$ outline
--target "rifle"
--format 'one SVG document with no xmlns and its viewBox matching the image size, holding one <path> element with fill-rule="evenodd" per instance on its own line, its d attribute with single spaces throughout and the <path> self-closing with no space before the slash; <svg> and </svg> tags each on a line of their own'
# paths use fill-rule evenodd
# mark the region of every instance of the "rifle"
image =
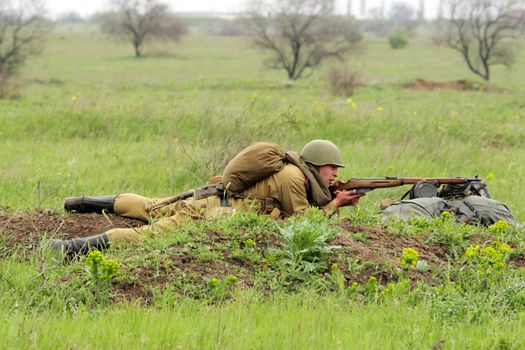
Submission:
<svg viewBox="0 0 525 350">
<path fill-rule="evenodd" d="M 193 199 L 197 200 L 205 198 L 212 196 L 221 196 L 221 205 L 225 205 L 224 204 L 225 197 L 223 195 L 225 190 L 222 183 L 216 183 L 212 184 L 209 184 L 193 189 L 181 193 L 174 196 L 163 199 L 146 207 L 146 211 L 151 211 L 174 203 L 178 201 L 193 197 Z"/>
<path fill-rule="evenodd" d="M 355 190 L 356 194 L 363 194 L 371 191 L 377 188 L 385 188 L 396 187 L 406 185 L 414 185 L 402 198 L 403 199 L 409 194 L 411 199 L 436 196 L 446 198 L 470 195 L 476 195 L 487 198 L 491 198 L 486 185 L 477 175 L 475 178 L 463 178 L 459 177 L 451 178 L 403 178 L 395 177 L 373 178 L 353 178 L 347 181 L 338 182 L 329 188 L 332 194 L 338 190 Z"/>
</svg>

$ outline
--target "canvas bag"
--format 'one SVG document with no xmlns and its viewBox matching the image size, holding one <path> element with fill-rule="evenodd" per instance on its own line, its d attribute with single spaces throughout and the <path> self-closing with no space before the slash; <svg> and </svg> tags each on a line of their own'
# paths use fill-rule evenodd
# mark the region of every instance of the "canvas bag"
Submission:
<svg viewBox="0 0 525 350">
<path fill-rule="evenodd" d="M 228 193 L 240 193 L 254 185 L 259 181 L 282 170 L 285 165 L 285 152 L 279 145 L 267 142 L 256 142 L 238 153 L 227 165 L 224 170 L 222 180 L 224 187 Z"/>
</svg>

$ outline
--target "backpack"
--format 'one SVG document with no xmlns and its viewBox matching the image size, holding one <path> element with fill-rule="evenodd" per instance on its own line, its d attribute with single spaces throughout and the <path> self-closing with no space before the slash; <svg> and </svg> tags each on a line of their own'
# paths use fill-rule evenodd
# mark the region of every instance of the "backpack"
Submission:
<svg viewBox="0 0 525 350">
<path fill-rule="evenodd" d="M 227 165 L 224 170 L 222 180 L 225 189 L 230 193 L 240 193 L 254 185 L 258 182 L 282 170 L 286 163 L 286 156 L 284 150 L 277 144 L 266 142 L 257 142 L 244 149 L 233 158 Z"/>
</svg>

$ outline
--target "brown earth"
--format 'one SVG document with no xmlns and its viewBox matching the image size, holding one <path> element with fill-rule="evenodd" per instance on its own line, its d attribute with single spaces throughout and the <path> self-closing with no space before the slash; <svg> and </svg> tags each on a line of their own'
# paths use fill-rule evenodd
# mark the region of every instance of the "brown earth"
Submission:
<svg viewBox="0 0 525 350">
<path fill-rule="evenodd" d="M 64 238 L 83 237 L 101 233 L 109 229 L 116 227 L 137 227 L 145 224 L 141 220 L 129 219 L 110 214 L 106 215 L 94 214 L 73 214 L 67 215 L 55 211 L 45 210 L 37 210 L 39 211 L 10 213 L 8 212 L 0 212 L 0 233 L 3 237 L 7 247 L 12 249 L 15 245 L 30 248 L 35 245 L 39 244 L 44 235 L 51 238 Z"/>
<path fill-rule="evenodd" d="M 253 286 L 255 273 L 269 267 L 255 264 L 248 260 L 232 256 L 229 244 L 232 240 L 223 233 L 209 230 L 192 239 L 191 245 L 181 243 L 155 253 L 156 265 L 148 265 L 147 262 L 130 263 L 140 252 L 136 254 L 132 251 L 121 262 L 121 267 L 131 279 L 126 282 L 120 281 L 112 283 L 117 300 L 137 300 L 147 303 L 152 299 L 152 288 L 163 289 L 181 281 L 187 276 L 191 277 L 190 284 L 205 285 L 206 281 L 213 277 L 223 278 L 231 274 L 237 276 L 240 288 L 248 288 Z M 364 283 L 372 276 L 376 277 L 380 283 L 384 284 L 397 278 L 397 273 L 401 268 L 400 258 L 403 248 L 413 248 L 418 251 L 420 259 L 426 261 L 432 269 L 425 273 L 413 270 L 409 271 L 409 277 L 415 281 L 420 280 L 432 284 L 439 283 L 431 273 L 448 263 L 445 247 L 427 244 L 424 237 L 416 237 L 396 235 L 388 232 L 383 227 L 372 227 L 356 226 L 349 222 L 342 222 L 340 226 L 342 234 L 335 237 L 330 244 L 343 248 L 334 257 L 333 262 L 338 264 L 345 277 L 347 286 L 353 282 Z M 38 249 L 44 237 L 70 238 L 87 236 L 100 233 L 114 227 L 136 227 L 144 224 L 142 221 L 124 218 L 113 215 L 87 214 L 64 214 L 54 211 L 42 210 L 30 212 L 0 212 L 0 236 L 2 240 L 0 251 L 16 250 L 22 256 Z M 255 238 L 258 250 L 280 246 L 276 237 L 261 236 Z M 203 259 L 198 250 L 207 249 L 211 252 L 221 254 L 221 259 Z M 491 240 L 485 236 L 472 236 L 473 244 L 480 244 Z M 351 271 L 349 257 L 365 268 L 356 271 Z M 522 267 L 525 263 L 524 259 L 510 263 L 514 267 Z M 240 242 L 241 249 L 244 243 Z"/>
<path fill-rule="evenodd" d="M 405 88 L 413 90 L 422 91 L 427 91 L 447 89 L 448 90 L 471 91 L 498 92 L 504 92 L 507 90 L 499 88 L 486 86 L 476 83 L 465 80 L 461 80 L 445 82 L 436 82 L 422 79 L 418 79 L 413 82 L 408 83 L 401 85 Z"/>
</svg>

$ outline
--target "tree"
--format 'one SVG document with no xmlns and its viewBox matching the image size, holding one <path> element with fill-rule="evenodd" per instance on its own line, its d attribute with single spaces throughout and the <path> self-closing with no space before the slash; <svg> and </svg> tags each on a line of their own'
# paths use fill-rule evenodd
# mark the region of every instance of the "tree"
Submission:
<svg viewBox="0 0 525 350">
<path fill-rule="evenodd" d="M 0 85 L 3 85 L 18 72 L 20 67 L 24 64 L 29 56 L 39 54 L 44 46 L 44 40 L 51 28 L 51 23 L 41 15 L 45 13 L 43 4 L 38 0 L 33 0 L 19 1 L 14 6 L 10 0 L 0 1 Z"/>
<path fill-rule="evenodd" d="M 396 23 L 401 23 L 403 24 L 412 21 L 414 15 L 414 11 L 413 7 L 409 5 L 402 2 L 393 3 L 388 15 L 391 20 Z"/>
<path fill-rule="evenodd" d="M 346 54 L 352 50 L 361 39 L 361 35 L 348 17 L 338 17 L 333 15 L 333 0 L 260 0 L 251 3 L 250 19 L 252 32 L 256 46 L 270 53 L 271 57 L 268 62 L 269 66 L 286 70 L 289 80 L 297 80 L 306 73 L 310 74 L 324 61 L 329 58 L 342 60 Z"/>
<path fill-rule="evenodd" d="M 452 48 L 460 53 L 471 71 L 485 80 L 490 80 L 490 72 L 491 66 L 500 64 L 510 68 L 514 62 L 517 51 L 515 46 L 508 40 L 518 36 L 523 31 L 525 23 L 525 9 L 522 1 L 516 0 L 449 0 L 448 5 L 448 24 L 443 34 L 436 37 L 437 43 Z"/>
<path fill-rule="evenodd" d="M 112 0 L 111 3 L 114 9 L 112 12 L 105 14 L 101 16 L 102 30 L 106 34 L 120 38 L 126 41 L 131 41 L 134 47 L 136 57 L 140 57 L 142 53 L 142 49 L 145 42 L 151 39 L 166 40 L 177 40 L 183 35 L 187 33 L 187 27 L 179 18 L 169 11 L 168 6 L 155 0 Z"/>
</svg>

